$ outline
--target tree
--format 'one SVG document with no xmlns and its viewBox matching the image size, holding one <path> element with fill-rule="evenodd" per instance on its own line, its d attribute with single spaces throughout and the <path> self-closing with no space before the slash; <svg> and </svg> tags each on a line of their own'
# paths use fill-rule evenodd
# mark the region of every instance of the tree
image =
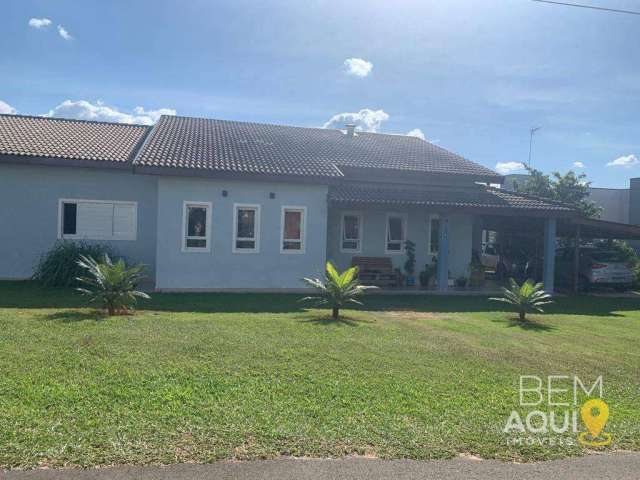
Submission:
<svg viewBox="0 0 640 480">
<path fill-rule="evenodd" d="M 515 184 L 516 191 L 541 197 L 565 203 L 571 205 L 581 211 L 585 216 L 596 218 L 600 216 L 602 209 L 593 202 L 589 200 L 589 188 L 592 183 L 586 180 L 587 176 L 583 173 L 577 175 L 574 171 L 570 171 L 563 175 L 559 172 L 555 171 L 550 175 L 546 175 L 541 171 L 529 167 L 525 167 L 528 171 L 530 175 L 523 184 Z"/>
<path fill-rule="evenodd" d="M 303 281 L 320 292 L 320 296 L 312 296 L 301 299 L 301 301 L 313 301 L 318 305 L 330 305 L 332 309 L 332 318 L 336 321 L 339 317 L 339 310 L 347 304 L 352 303 L 362 305 L 356 298 L 360 296 L 368 289 L 373 289 L 378 287 L 360 285 L 357 279 L 358 267 L 352 267 L 346 270 L 341 274 L 337 271 L 331 262 L 327 262 L 326 267 L 325 282 L 319 279 L 303 278 Z"/>
</svg>

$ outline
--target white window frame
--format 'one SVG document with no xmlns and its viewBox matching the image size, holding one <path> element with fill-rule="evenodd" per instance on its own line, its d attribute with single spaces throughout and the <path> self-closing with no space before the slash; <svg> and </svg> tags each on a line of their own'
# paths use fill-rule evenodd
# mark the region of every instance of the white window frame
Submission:
<svg viewBox="0 0 640 480">
<path fill-rule="evenodd" d="M 280 254 L 306 254 L 306 235 L 307 213 L 307 208 L 304 206 L 281 206 L 281 224 L 280 247 Z M 285 212 L 287 211 L 301 212 L 301 234 L 300 239 L 284 239 L 285 229 Z M 293 242 L 300 241 L 301 247 L 299 250 L 294 250 L 284 249 L 284 241 Z"/>
<path fill-rule="evenodd" d="M 233 253 L 259 253 L 260 249 L 261 213 L 261 204 L 246 204 L 234 203 L 233 210 L 233 238 L 232 249 Z M 241 209 L 251 209 L 255 210 L 255 224 L 254 226 L 255 238 L 251 238 L 237 237 L 238 217 L 238 211 Z M 255 246 L 253 249 L 243 248 L 237 248 L 237 241 L 255 241 Z"/>
<path fill-rule="evenodd" d="M 181 232 L 182 242 L 182 252 L 187 253 L 208 253 L 211 251 L 212 213 L 212 202 L 192 201 L 183 201 L 182 228 Z M 204 237 L 188 237 L 187 233 L 188 211 L 188 207 L 204 208 L 206 209 L 205 218 L 206 226 L 205 224 L 206 231 Z M 205 239 L 206 245 L 205 247 L 187 247 L 187 239 Z"/>
<path fill-rule="evenodd" d="M 386 214 L 386 224 L 384 242 L 384 248 L 385 254 L 405 254 L 405 243 L 407 239 L 407 233 L 408 215 L 405 213 L 395 213 L 391 212 Z M 400 250 L 388 250 L 389 226 L 389 219 L 393 217 L 397 217 L 402 219 L 403 231 L 403 238 L 401 241 Z"/>
<path fill-rule="evenodd" d="M 135 201 L 123 201 L 101 200 L 70 198 L 60 198 L 58 204 L 58 214 L 57 239 L 84 240 L 117 241 L 133 241 L 137 240 L 137 233 L 138 223 L 137 219 L 138 203 Z M 75 203 L 76 205 L 80 203 L 109 204 L 114 207 L 117 205 L 126 205 L 134 207 L 133 220 L 134 229 L 131 235 L 112 236 L 101 236 L 101 235 L 89 237 L 81 234 L 63 234 L 63 205 L 66 203 Z M 112 233 L 113 231 L 113 222 L 112 224 Z"/>
<path fill-rule="evenodd" d="M 362 212 L 358 211 L 342 211 L 340 219 L 341 225 L 340 248 L 341 253 L 361 253 L 362 251 L 363 237 L 364 233 L 363 224 L 363 216 Z M 355 241 L 352 239 L 345 239 L 345 224 L 344 220 L 346 216 L 353 216 L 358 217 L 358 228 L 359 238 L 357 239 L 357 243 L 358 247 L 355 249 L 349 249 L 343 247 L 345 241 Z"/>
<path fill-rule="evenodd" d="M 432 239 L 432 221 L 436 219 L 440 220 L 440 214 L 429 214 L 427 217 L 428 226 L 427 224 L 427 234 L 428 254 L 432 256 L 438 256 L 438 251 L 433 251 L 432 246 L 431 237 Z"/>
</svg>

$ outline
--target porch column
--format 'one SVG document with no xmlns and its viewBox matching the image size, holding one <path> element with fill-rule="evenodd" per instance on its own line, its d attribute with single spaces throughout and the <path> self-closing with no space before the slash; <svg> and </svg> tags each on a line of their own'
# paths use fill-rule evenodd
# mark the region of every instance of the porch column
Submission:
<svg viewBox="0 0 640 480">
<path fill-rule="evenodd" d="M 579 289 L 579 282 L 580 260 L 580 252 L 581 230 L 581 226 L 578 224 L 576 227 L 574 243 L 574 254 L 573 277 L 573 287 L 574 293 L 577 293 Z"/>
<path fill-rule="evenodd" d="M 448 257 L 449 249 L 448 240 L 449 236 L 448 229 L 448 217 L 444 215 L 440 215 L 439 241 L 438 250 L 437 275 L 438 290 L 443 292 L 448 290 Z"/>
<path fill-rule="evenodd" d="M 555 218 L 548 218 L 545 220 L 544 235 L 544 244 L 543 267 L 543 282 L 545 291 L 552 293 L 554 289 L 555 259 L 556 220 Z"/>
</svg>

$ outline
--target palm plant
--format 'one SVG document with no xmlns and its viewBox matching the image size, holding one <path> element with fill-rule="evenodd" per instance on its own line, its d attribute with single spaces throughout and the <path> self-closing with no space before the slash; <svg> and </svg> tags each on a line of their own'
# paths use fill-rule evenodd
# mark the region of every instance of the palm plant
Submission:
<svg viewBox="0 0 640 480">
<path fill-rule="evenodd" d="M 311 296 L 301 299 L 301 301 L 314 301 L 318 306 L 323 305 L 330 305 L 332 309 L 332 318 L 336 321 L 339 317 L 339 309 L 350 303 L 362 305 L 356 298 L 362 295 L 367 289 L 374 289 L 378 287 L 360 285 L 357 278 L 358 268 L 354 267 L 349 268 L 341 273 L 337 271 L 331 262 L 326 262 L 326 269 L 325 280 L 307 278 L 303 278 L 303 281 L 320 292 L 320 296 Z"/>
<path fill-rule="evenodd" d="M 114 263 L 106 253 L 102 261 L 98 263 L 93 257 L 81 255 L 78 265 L 89 273 L 87 277 L 80 277 L 76 279 L 87 287 L 75 289 L 89 297 L 89 301 L 99 303 L 107 310 L 109 316 L 124 311 L 129 310 L 138 298 L 150 299 L 149 295 L 137 290 L 137 286 L 144 277 L 144 265 L 140 264 L 129 268 L 123 259 L 119 259 Z"/>
<path fill-rule="evenodd" d="M 534 310 L 543 313 L 542 305 L 553 303 L 551 299 L 551 295 L 544 291 L 543 287 L 543 283 L 535 283 L 530 279 L 519 285 L 513 278 L 509 278 L 510 288 L 503 287 L 503 297 L 493 297 L 488 300 L 503 302 L 510 304 L 516 307 L 519 315 L 519 320 L 523 323 L 526 319 L 526 312 Z"/>
</svg>

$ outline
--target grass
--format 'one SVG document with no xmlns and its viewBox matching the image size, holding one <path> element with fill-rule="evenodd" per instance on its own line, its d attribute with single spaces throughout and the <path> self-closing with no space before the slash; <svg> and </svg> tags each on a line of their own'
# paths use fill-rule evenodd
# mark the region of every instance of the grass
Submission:
<svg viewBox="0 0 640 480">
<path fill-rule="evenodd" d="M 333 322 L 327 310 L 309 310 L 296 301 L 300 295 L 196 294 L 157 294 L 134 315 L 104 318 L 70 290 L 42 288 L 30 283 L 0 282 L 0 467 L 15 468 L 192 462 L 273 457 L 280 455 L 311 456 L 367 455 L 388 458 L 449 458 L 465 452 L 487 458 L 528 461 L 584 454 L 583 447 L 572 445 L 508 445 L 502 429 L 511 410 L 518 408 L 519 375 L 577 374 L 587 383 L 603 375 L 604 395 L 611 411 L 606 430 L 613 435 L 613 449 L 640 450 L 640 300 L 578 297 L 561 298 L 545 315 L 532 315 L 530 324 L 518 324 L 504 306 L 476 297 L 367 297 L 365 310 L 349 310 L 341 321 Z"/>
</svg>

